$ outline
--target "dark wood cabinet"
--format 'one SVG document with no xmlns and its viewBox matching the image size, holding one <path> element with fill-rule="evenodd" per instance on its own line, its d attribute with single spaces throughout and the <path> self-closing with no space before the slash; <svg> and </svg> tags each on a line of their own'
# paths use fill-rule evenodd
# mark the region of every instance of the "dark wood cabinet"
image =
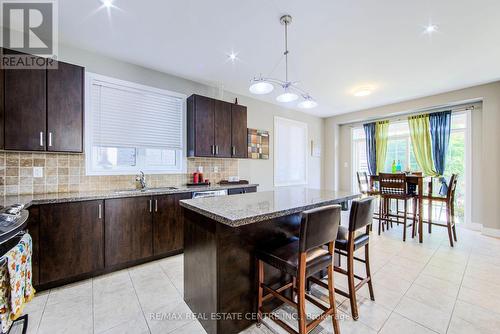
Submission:
<svg viewBox="0 0 500 334">
<path fill-rule="evenodd" d="M 247 158 L 247 109 L 246 107 L 198 95 L 192 95 L 187 99 L 188 109 L 187 119 L 188 145 L 188 156 L 194 157 Z"/>
<path fill-rule="evenodd" d="M 152 199 L 149 195 L 148 197 L 139 197 L 112 199 L 105 200 L 105 266 L 110 267 L 147 258 L 153 255 L 152 232 L 152 214 L 153 206 Z"/>
<path fill-rule="evenodd" d="M 4 69 L 4 88 L 3 92 L 4 106 L 4 148 L 8 150 L 43 151 L 46 149 L 46 70 L 36 69 Z"/>
<path fill-rule="evenodd" d="M 209 157 L 214 155 L 214 126 L 215 122 L 214 117 L 214 113 L 215 105 L 214 100 L 207 97 L 196 95 L 192 95 L 188 100 L 188 116 L 187 114 L 188 126 L 188 153 L 190 156 Z"/>
<path fill-rule="evenodd" d="M 237 158 L 248 158 L 248 146 L 247 123 L 247 109 L 245 106 L 237 105 L 232 104 L 231 107 L 231 121 L 232 125 L 231 130 L 231 140 L 232 144 L 231 151 L 232 157 Z"/>
<path fill-rule="evenodd" d="M 215 149 L 214 147 L 216 157 L 227 158 L 231 158 L 231 133 L 232 129 L 231 122 L 231 104 L 227 102 L 216 100 L 214 100 L 215 105 L 214 114 L 214 141 Z"/>
<path fill-rule="evenodd" d="M 53 61 L 57 65 L 44 69 L 4 69 L 0 71 L 0 129 L 3 133 L 0 137 L 0 148 L 5 150 L 28 151 L 77 152 L 83 152 L 83 117 L 84 95 L 84 68 L 66 63 Z M 1 48 L 2 54 L 6 50 Z M 8 53 L 17 53 L 12 50 Z"/>
<path fill-rule="evenodd" d="M 183 193 L 179 194 L 175 194 L 158 196 L 154 197 L 153 231 L 153 243 L 154 255 L 161 255 L 183 250 L 183 217 L 182 210 L 179 203 L 180 200 L 191 198 L 191 193 Z"/>
<path fill-rule="evenodd" d="M 97 200 L 95 201 L 75 202 L 43 205 L 39 206 L 40 214 L 40 243 L 38 247 L 40 272 L 39 283 L 44 284 L 90 273 L 104 268 L 104 258 L 103 245 L 104 241 L 103 210 L 103 201 Z"/>
<path fill-rule="evenodd" d="M 39 253 L 40 247 L 40 232 L 39 207 L 35 206 L 29 208 L 29 216 L 27 224 L 27 228 L 28 232 L 31 236 L 32 240 L 32 285 L 39 285 L 40 259 Z"/>
<path fill-rule="evenodd" d="M 57 68 L 47 70 L 47 150 L 59 152 L 83 152 L 83 112 L 84 90 L 84 70 L 82 67 L 62 62 L 57 62 Z"/>
</svg>

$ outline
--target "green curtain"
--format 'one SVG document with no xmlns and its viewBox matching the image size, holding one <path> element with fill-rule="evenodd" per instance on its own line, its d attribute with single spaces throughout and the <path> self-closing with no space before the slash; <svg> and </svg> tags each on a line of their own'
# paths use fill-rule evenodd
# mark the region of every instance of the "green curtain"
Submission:
<svg viewBox="0 0 500 334">
<path fill-rule="evenodd" d="M 433 177 L 438 175 L 434 167 L 432 156 L 432 144 L 431 140 L 429 114 L 422 115 L 410 116 L 408 119 L 413 150 L 416 160 L 423 172 L 425 176 L 429 176 Z"/>
<path fill-rule="evenodd" d="M 375 126 L 376 148 L 376 158 L 377 174 L 384 171 L 385 162 L 387 150 L 388 138 L 389 121 L 378 121 Z"/>
</svg>

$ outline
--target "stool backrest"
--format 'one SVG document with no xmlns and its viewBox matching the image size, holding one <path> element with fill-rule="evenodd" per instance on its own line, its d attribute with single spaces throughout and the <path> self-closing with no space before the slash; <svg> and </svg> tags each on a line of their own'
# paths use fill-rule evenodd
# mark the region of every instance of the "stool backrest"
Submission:
<svg viewBox="0 0 500 334">
<path fill-rule="evenodd" d="M 357 172 L 357 175 L 358 185 L 360 193 L 364 194 L 368 192 L 370 190 L 370 186 L 368 181 L 368 177 L 366 172 Z"/>
<path fill-rule="evenodd" d="M 391 195 L 405 195 L 407 192 L 406 179 L 406 175 L 403 173 L 398 173 L 394 174 L 390 173 L 379 173 L 379 178 L 380 192 L 383 196 L 384 194 Z"/>
<path fill-rule="evenodd" d="M 458 176 L 457 174 L 452 174 L 449 183 L 447 193 L 447 200 L 452 202 L 454 201 L 456 186 L 457 188 Z"/>
<path fill-rule="evenodd" d="M 374 203 L 375 198 L 371 196 L 360 199 L 353 200 L 351 206 L 349 221 L 349 231 L 353 232 L 366 226 L 372 223 L 373 219 Z"/>
<path fill-rule="evenodd" d="M 301 220 L 299 246 L 299 252 L 306 252 L 314 248 L 319 247 L 328 243 L 336 240 L 339 226 L 340 225 L 341 209 L 341 205 L 331 205 L 309 210 L 302 212 Z"/>
</svg>

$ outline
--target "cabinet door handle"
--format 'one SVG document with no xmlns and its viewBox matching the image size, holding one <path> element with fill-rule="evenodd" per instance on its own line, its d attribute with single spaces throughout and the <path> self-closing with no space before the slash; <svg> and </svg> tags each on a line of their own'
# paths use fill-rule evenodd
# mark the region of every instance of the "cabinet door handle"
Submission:
<svg viewBox="0 0 500 334">
<path fill-rule="evenodd" d="M 219 153 L 219 149 L 218 145 L 215 145 L 215 154 L 218 155 Z"/>
<path fill-rule="evenodd" d="M 42 147 L 44 146 L 43 135 L 43 131 L 41 131 L 40 134 L 40 146 Z"/>
<path fill-rule="evenodd" d="M 235 146 L 232 146 L 232 155 L 235 156 L 236 154 L 236 150 Z"/>
<path fill-rule="evenodd" d="M 52 132 L 49 132 L 48 146 L 51 147 L 52 147 Z"/>
<path fill-rule="evenodd" d="M 155 200 L 155 212 L 159 211 L 158 210 L 158 202 L 156 198 Z"/>
<path fill-rule="evenodd" d="M 102 204 L 99 204 L 98 207 L 98 219 L 102 219 Z"/>
<path fill-rule="evenodd" d="M 149 212 L 152 212 L 152 200 L 149 200 Z"/>
</svg>

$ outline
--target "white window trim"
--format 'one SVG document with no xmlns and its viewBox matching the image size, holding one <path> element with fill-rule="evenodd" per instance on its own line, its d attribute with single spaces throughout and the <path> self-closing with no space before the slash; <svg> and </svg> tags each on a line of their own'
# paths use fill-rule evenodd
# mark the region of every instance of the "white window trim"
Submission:
<svg viewBox="0 0 500 334">
<path fill-rule="evenodd" d="M 87 176 L 125 175 L 137 175 L 141 169 L 146 174 L 182 174 L 187 173 L 187 133 L 186 122 L 187 108 L 186 103 L 187 95 L 149 86 L 139 84 L 102 75 L 90 72 L 85 72 L 85 110 L 84 115 L 85 119 L 84 126 L 85 130 L 84 134 L 85 150 L 85 170 Z M 142 169 L 139 167 L 132 167 L 127 170 L 111 171 L 99 171 L 93 170 L 91 161 L 93 137 L 92 132 L 92 126 L 93 122 L 92 115 L 92 86 L 95 81 L 100 81 L 155 93 L 168 95 L 181 98 L 183 102 L 182 107 L 182 152 L 180 158 L 180 170 L 163 170 L 160 168 Z"/>
<path fill-rule="evenodd" d="M 304 180 L 297 182 L 291 182 L 279 183 L 277 180 L 277 155 L 278 154 L 274 153 L 273 165 L 274 175 L 274 186 L 277 187 L 285 186 L 306 185 L 308 184 L 308 166 L 309 162 L 308 157 L 308 145 L 309 141 L 308 130 L 308 124 L 304 122 L 298 121 L 292 119 L 276 116 L 274 118 L 274 145 L 273 149 L 277 149 L 278 137 L 278 128 L 277 123 L 281 120 L 297 124 L 305 129 L 305 150 L 304 154 L 305 162 L 305 171 Z"/>
</svg>

